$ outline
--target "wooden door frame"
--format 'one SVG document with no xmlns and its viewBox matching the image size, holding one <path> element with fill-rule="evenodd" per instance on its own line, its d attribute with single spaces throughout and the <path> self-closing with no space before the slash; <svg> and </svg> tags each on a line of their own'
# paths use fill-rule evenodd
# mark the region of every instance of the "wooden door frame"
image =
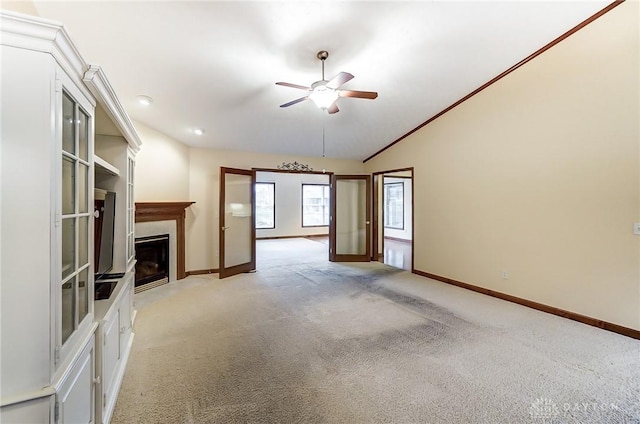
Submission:
<svg viewBox="0 0 640 424">
<path fill-rule="evenodd" d="M 219 215 L 219 277 L 220 279 L 235 275 L 240 273 L 254 271 L 256 268 L 256 240 L 255 217 L 255 171 L 228 167 L 220 167 Z M 224 175 L 227 173 L 250 176 L 251 178 L 251 244 L 251 261 L 247 263 L 237 265 L 227 268 L 224 267 L 225 251 L 225 232 L 223 228 L 225 227 L 225 200 L 226 196 L 225 181 Z"/>
<path fill-rule="evenodd" d="M 384 257 L 380 258 L 377 256 L 380 250 L 384 256 L 384 204 L 382 204 L 381 213 L 379 217 L 378 208 L 379 202 L 384 202 L 384 189 L 381 196 L 377 195 L 379 194 L 378 186 L 384 184 L 384 178 L 385 174 L 391 174 L 401 172 L 410 172 L 411 176 L 411 216 L 412 220 L 411 237 L 411 272 L 414 272 L 415 268 L 414 260 L 415 258 L 415 248 L 414 244 L 415 236 L 415 195 L 414 172 L 414 167 L 403 168 L 381 171 L 372 173 L 373 208 L 372 224 L 372 246 L 371 261 L 384 261 Z M 382 242 L 380 246 L 378 239 L 380 228 L 382 228 Z"/>
</svg>

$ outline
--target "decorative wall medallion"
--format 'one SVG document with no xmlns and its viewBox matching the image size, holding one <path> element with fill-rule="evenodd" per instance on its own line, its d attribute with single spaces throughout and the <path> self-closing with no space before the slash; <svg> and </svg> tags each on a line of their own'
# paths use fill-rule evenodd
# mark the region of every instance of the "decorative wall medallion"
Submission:
<svg viewBox="0 0 640 424">
<path fill-rule="evenodd" d="M 282 165 L 277 166 L 277 169 L 293 171 L 301 171 L 312 172 L 313 170 L 312 168 L 307 165 L 299 163 L 296 161 L 292 162 L 294 163 L 287 163 L 283 162 Z"/>
</svg>

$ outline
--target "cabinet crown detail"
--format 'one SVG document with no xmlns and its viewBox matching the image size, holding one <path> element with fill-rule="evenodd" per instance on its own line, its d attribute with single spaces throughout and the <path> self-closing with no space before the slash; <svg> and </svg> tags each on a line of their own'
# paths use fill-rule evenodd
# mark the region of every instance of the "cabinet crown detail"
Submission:
<svg viewBox="0 0 640 424">
<path fill-rule="evenodd" d="M 118 99 L 112 87 L 106 77 L 103 70 L 99 66 L 91 65 L 85 73 L 83 80 L 93 95 L 97 98 L 99 103 L 116 126 L 121 132 L 134 152 L 138 152 L 142 143 L 129 116 Z"/>
<path fill-rule="evenodd" d="M 83 95 L 95 106 L 95 102 L 86 86 L 82 82 L 80 78 L 88 67 L 86 62 L 71 39 L 66 29 L 61 23 L 23 14 L 3 10 L 0 14 L 0 28 L 2 28 L 2 45 L 28 49 L 51 54 L 64 71 L 72 78 L 77 88 L 81 90 Z"/>
</svg>

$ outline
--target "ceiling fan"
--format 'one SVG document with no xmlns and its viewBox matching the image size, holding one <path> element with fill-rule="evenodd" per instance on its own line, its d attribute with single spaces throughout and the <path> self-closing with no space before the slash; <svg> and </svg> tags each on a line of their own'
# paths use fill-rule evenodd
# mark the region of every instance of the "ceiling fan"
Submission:
<svg viewBox="0 0 640 424">
<path fill-rule="evenodd" d="M 312 100 L 317 106 L 323 110 L 327 110 L 330 115 L 339 112 L 336 102 L 339 97 L 350 97 L 370 99 L 374 99 L 378 96 L 377 92 L 364 91 L 344 90 L 339 89 L 342 85 L 354 78 L 352 74 L 345 72 L 339 72 L 336 76 L 329 80 L 325 80 L 324 69 L 324 62 L 330 54 L 325 50 L 317 52 L 317 58 L 322 61 L 322 79 L 313 83 L 310 87 L 284 82 L 277 82 L 275 84 L 308 91 L 310 93 L 305 96 L 281 105 L 279 107 L 287 107 L 299 103 L 308 99 Z"/>
</svg>

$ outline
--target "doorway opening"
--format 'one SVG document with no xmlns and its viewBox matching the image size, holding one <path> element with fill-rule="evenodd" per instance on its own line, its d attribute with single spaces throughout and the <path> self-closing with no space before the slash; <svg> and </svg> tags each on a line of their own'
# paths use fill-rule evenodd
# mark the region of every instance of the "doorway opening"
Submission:
<svg viewBox="0 0 640 424">
<path fill-rule="evenodd" d="M 382 262 L 390 266 L 403 269 L 412 272 L 414 267 L 413 261 L 414 257 L 414 229 L 413 198 L 414 194 L 413 175 L 413 167 L 379 172 L 373 174 L 374 198 L 373 211 L 374 215 L 372 260 Z"/>
<path fill-rule="evenodd" d="M 256 174 L 256 229 L 257 259 L 260 264 L 261 257 L 270 257 L 274 255 L 264 255 L 265 250 L 275 253 L 283 246 L 292 246 L 296 244 L 277 242 L 281 239 L 306 239 L 314 242 L 307 251 L 294 249 L 287 253 L 281 253 L 294 261 L 296 255 L 301 257 L 313 252 L 328 259 L 329 249 L 328 243 L 329 235 L 330 205 L 330 180 L 332 172 L 303 172 L 260 168 L 254 170 Z"/>
</svg>

